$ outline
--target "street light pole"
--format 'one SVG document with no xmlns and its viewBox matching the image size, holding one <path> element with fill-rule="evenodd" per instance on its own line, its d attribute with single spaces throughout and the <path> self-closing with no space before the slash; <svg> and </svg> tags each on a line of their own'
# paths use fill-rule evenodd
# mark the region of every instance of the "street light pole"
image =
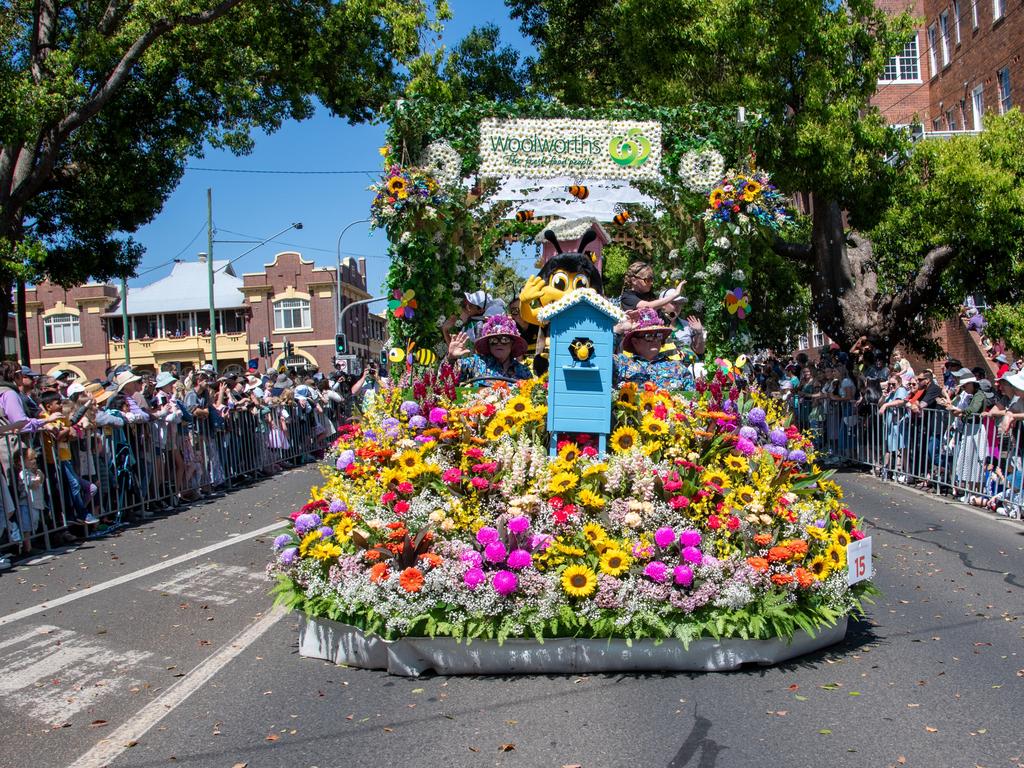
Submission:
<svg viewBox="0 0 1024 768">
<path fill-rule="evenodd" d="M 128 294 L 127 279 L 122 276 L 121 283 L 121 310 L 123 330 L 122 336 L 124 345 L 124 353 L 125 365 L 130 367 L 131 363 L 130 358 L 128 331 L 128 319 L 127 300 Z"/>
<path fill-rule="evenodd" d="M 342 239 L 347 231 L 352 227 L 359 224 L 370 223 L 371 219 L 367 218 L 352 222 L 344 227 L 339 235 L 337 242 L 336 290 L 337 294 L 336 301 L 336 333 L 340 334 L 344 333 L 343 319 L 342 294 L 341 265 L 341 245 Z"/>
<path fill-rule="evenodd" d="M 208 234 L 208 249 L 207 253 L 209 308 L 210 324 L 210 361 L 215 371 L 217 368 L 216 333 L 214 289 L 214 273 L 213 266 L 214 254 L 213 250 L 214 240 L 212 213 L 212 188 L 207 188 L 207 196 L 208 218 L 207 224 Z"/>
</svg>

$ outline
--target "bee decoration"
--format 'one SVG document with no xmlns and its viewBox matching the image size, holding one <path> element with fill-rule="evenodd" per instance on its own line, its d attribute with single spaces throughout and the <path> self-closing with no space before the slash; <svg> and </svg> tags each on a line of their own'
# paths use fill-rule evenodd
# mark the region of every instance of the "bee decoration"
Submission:
<svg viewBox="0 0 1024 768">
<path fill-rule="evenodd" d="M 569 345 L 568 350 L 573 360 L 577 362 L 585 362 L 591 359 L 594 354 L 594 342 L 588 338 L 582 337 L 576 337 Z"/>
<path fill-rule="evenodd" d="M 629 211 L 623 208 L 613 219 L 613 223 L 619 226 L 623 226 L 631 219 L 631 215 Z"/>
<path fill-rule="evenodd" d="M 524 223 L 530 222 L 534 220 L 535 216 L 534 210 L 521 210 L 516 213 L 515 218 L 517 222 Z"/>
<path fill-rule="evenodd" d="M 568 187 L 567 190 L 570 195 L 582 201 L 587 199 L 589 197 L 590 191 L 588 187 L 580 184 L 575 184 Z"/>
<path fill-rule="evenodd" d="M 436 365 L 439 359 L 437 353 L 431 349 L 420 347 L 411 354 L 415 362 L 420 365 L 430 367 Z"/>
<path fill-rule="evenodd" d="M 388 360 L 392 363 L 397 364 L 402 362 L 405 360 L 406 354 L 405 350 L 400 347 L 393 347 L 388 352 Z"/>
</svg>

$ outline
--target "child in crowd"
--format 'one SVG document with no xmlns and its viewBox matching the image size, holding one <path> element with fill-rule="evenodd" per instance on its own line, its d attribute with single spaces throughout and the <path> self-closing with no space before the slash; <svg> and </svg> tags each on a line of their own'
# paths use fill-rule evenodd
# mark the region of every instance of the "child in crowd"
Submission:
<svg viewBox="0 0 1024 768">
<path fill-rule="evenodd" d="M 38 529 L 46 509 L 45 491 L 43 474 L 38 464 L 38 455 L 35 449 L 26 446 L 12 456 L 15 475 L 18 486 L 18 496 L 17 500 L 23 538 L 22 551 L 27 554 L 32 551 L 31 538 Z"/>
</svg>

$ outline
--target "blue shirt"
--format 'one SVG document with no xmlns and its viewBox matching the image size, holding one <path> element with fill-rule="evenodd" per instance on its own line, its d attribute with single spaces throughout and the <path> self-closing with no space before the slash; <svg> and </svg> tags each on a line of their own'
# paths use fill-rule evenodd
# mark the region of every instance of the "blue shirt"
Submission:
<svg viewBox="0 0 1024 768">
<path fill-rule="evenodd" d="M 456 368 L 460 381 L 463 381 L 484 376 L 495 376 L 520 380 L 532 379 L 532 373 L 525 365 L 515 360 L 509 360 L 507 368 L 491 355 L 484 355 L 474 354 L 458 361 Z"/>
<path fill-rule="evenodd" d="M 615 384 L 630 382 L 641 384 L 649 381 L 661 388 L 678 391 L 693 389 L 694 381 L 691 372 L 680 360 L 673 360 L 659 354 L 652 362 L 641 357 L 620 353 L 613 356 Z"/>
</svg>

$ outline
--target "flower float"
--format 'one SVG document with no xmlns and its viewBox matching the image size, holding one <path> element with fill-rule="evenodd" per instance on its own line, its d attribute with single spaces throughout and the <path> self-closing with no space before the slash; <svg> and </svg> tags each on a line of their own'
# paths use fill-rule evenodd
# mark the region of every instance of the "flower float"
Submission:
<svg viewBox="0 0 1024 768">
<path fill-rule="evenodd" d="M 415 290 L 410 289 L 403 292 L 401 289 L 397 288 L 392 290 L 392 297 L 388 302 L 388 309 L 395 317 L 408 319 L 412 319 L 418 306 L 418 303 L 415 297 Z"/>
<path fill-rule="evenodd" d="M 551 457 L 546 442 L 547 382 L 536 379 L 472 392 L 456 391 L 450 379 L 431 375 L 382 391 L 360 425 L 344 427 L 323 469 L 325 484 L 313 489 L 311 502 L 291 515 L 289 529 L 274 540 L 273 572 L 280 602 L 387 640 L 414 637 L 485 638 L 572 638 L 677 639 L 688 645 L 700 638 L 785 638 L 830 627 L 860 609 L 860 600 L 875 591 L 869 581 L 848 585 L 845 546 L 864 537 L 859 518 L 843 504 L 841 488 L 817 467 L 811 441 L 785 419 L 775 403 L 740 396 L 721 372 L 685 396 L 647 386 L 624 385 L 615 392 L 609 454 L 599 454 L 591 437 L 583 433 L 560 441 Z"/>
<path fill-rule="evenodd" d="M 731 171 L 718 181 L 708 196 L 708 207 L 704 214 L 704 219 L 714 226 L 750 224 L 774 232 L 778 231 L 792 224 L 792 216 L 786 207 L 786 198 L 771 181 L 767 173 L 761 170 L 752 169 L 748 171 Z"/>
</svg>

